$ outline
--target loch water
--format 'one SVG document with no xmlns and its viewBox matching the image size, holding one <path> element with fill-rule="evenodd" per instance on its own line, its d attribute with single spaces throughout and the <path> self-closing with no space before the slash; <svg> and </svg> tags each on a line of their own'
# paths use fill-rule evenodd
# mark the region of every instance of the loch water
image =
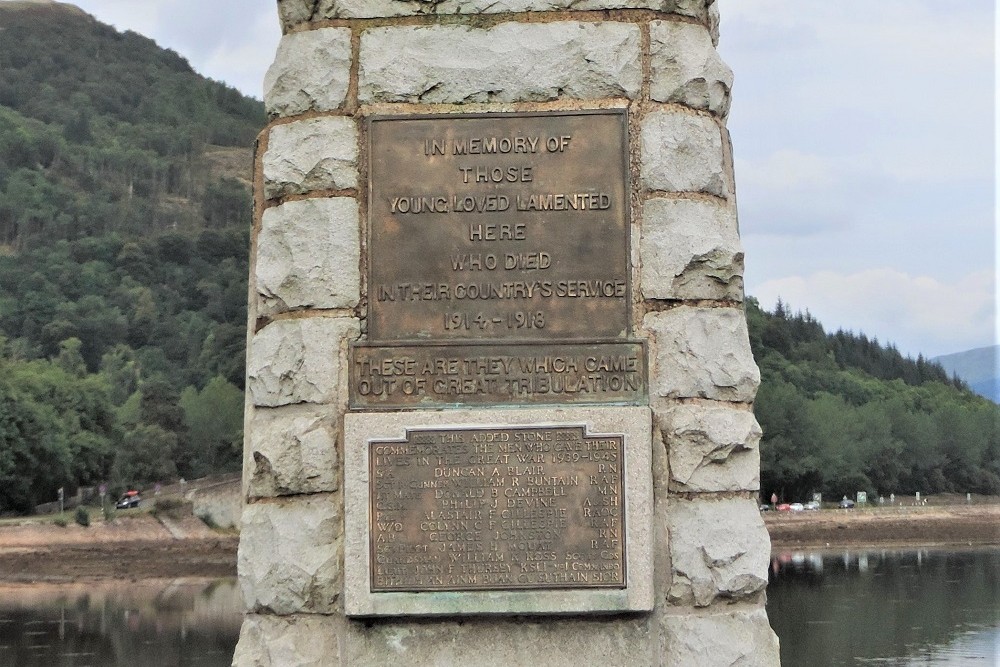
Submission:
<svg viewBox="0 0 1000 667">
<path fill-rule="evenodd" d="M 242 606 L 239 588 L 235 577 L 219 580 L 123 581 L 76 583 L 44 583 L 0 585 L 0 667 L 156 667 L 161 666 L 228 667 L 231 663 L 242 619 Z"/>
<path fill-rule="evenodd" d="M 1000 547 L 962 549 L 878 549 L 874 550 L 778 551 L 772 560 L 768 593 L 768 614 L 780 641 L 783 667 L 865 666 L 892 667 L 995 667 L 1000 664 Z M 211 581 L 195 580 L 0 585 L 0 666 L 35 667 L 136 667 L 229 667 L 239 634 L 242 608 L 238 583 L 232 578 Z"/>
<path fill-rule="evenodd" d="M 947 548 L 796 551 L 776 551 L 772 560 L 767 605 L 769 619 L 780 641 L 783 667 L 877 666 L 882 667 L 997 667 L 1000 663 L 1000 547 L 971 547 L 962 549 Z"/>
</svg>

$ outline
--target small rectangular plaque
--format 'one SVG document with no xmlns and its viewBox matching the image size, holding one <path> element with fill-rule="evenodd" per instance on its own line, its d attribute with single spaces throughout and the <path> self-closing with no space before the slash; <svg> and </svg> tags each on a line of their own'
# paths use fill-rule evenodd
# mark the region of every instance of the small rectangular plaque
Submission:
<svg viewBox="0 0 1000 667">
<path fill-rule="evenodd" d="M 630 330 L 629 200 L 626 117 L 625 110 L 392 117 L 372 117 L 369 126 L 369 339 L 373 342 L 433 340 L 499 341 L 604 340 L 627 337 Z"/>
<path fill-rule="evenodd" d="M 584 426 L 526 426 L 522 427 L 409 429 L 405 440 L 369 441 L 370 491 L 370 567 L 372 592 L 499 590 L 503 589 L 626 588 L 624 435 L 587 434 Z"/>
<path fill-rule="evenodd" d="M 653 609 L 652 416 L 648 406 L 548 406 L 348 412 L 344 417 L 344 610 L 350 617 L 380 617 L 413 615 L 528 614 L 619 614 Z M 489 512 L 515 511 L 520 516 L 499 516 L 500 521 L 537 522 L 489 526 Z M 528 534 L 496 534 L 500 531 L 532 531 Z"/>
<path fill-rule="evenodd" d="M 532 404 L 644 404 L 647 399 L 645 345 L 637 340 L 605 343 L 537 343 L 406 345 L 381 346 L 355 345 L 351 349 L 350 403 L 351 409 L 401 409 L 449 405 Z"/>
</svg>

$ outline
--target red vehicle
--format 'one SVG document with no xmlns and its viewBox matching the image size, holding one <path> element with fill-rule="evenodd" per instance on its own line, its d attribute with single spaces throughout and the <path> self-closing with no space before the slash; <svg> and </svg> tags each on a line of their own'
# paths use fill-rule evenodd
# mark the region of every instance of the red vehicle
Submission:
<svg viewBox="0 0 1000 667">
<path fill-rule="evenodd" d="M 790 511 L 791 509 L 791 505 L 787 503 L 781 503 L 776 506 L 776 510 L 779 511 Z"/>
</svg>

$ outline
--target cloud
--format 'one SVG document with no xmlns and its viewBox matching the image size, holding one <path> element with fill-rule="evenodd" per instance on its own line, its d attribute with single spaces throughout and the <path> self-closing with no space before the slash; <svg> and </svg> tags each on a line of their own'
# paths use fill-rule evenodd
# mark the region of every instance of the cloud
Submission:
<svg viewBox="0 0 1000 667">
<path fill-rule="evenodd" d="M 835 197 L 828 196 L 843 179 L 836 163 L 819 155 L 805 153 L 795 149 L 779 149 L 756 158 L 736 158 L 737 189 L 744 233 L 798 237 L 822 235 L 844 225 L 850 225 L 853 218 L 851 210 Z M 822 199 L 827 200 L 818 206 Z"/>
<path fill-rule="evenodd" d="M 993 3 L 988 0 L 944 4 L 930 0 L 883 0 L 877 3 L 833 2 L 826 0 L 721 0 L 723 38 L 719 47 L 736 72 L 731 129 L 750 156 L 777 149 L 791 149 L 873 165 L 897 178 L 925 184 L 959 183 L 993 173 L 994 51 Z"/>
<path fill-rule="evenodd" d="M 273 60 L 280 36 L 280 31 L 273 2 L 268 2 L 269 11 L 262 11 L 251 17 L 255 20 L 246 27 L 244 36 L 238 40 L 221 43 L 204 59 L 203 73 L 213 78 L 222 79 L 244 92 L 260 99 L 262 95 L 263 75 Z"/>
<path fill-rule="evenodd" d="M 740 170 L 743 184 L 768 189 L 799 189 L 805 187 L 826 187 L 834 184 L 834 168 L 830 161 L 818 155 L 805 153 L 794 149 L 778 149 L 762 159 L 753 161 L 738 159 L 737 166 Z"/>
<path fill-rule="evenodd" d="M 280 33 L 275 0 L 141 0 L 75 0 L 77 5 L 103 22 L 111 24 L 120 30 L 133 30 L 153 39 L 161 46 L 172 49 L 188 59 L 196 71 L 208 77 L 228 83 L 245 93 L 260 98 L 263 74 L 273 59 Z"/>
<path fill-rule="evenodd" d="M 768 280 L 752 288 L 752 293 L 766 309 L 771 309 L 779 297 L 795 310 L 809 310 L 830 332 L 840 328 L 876 337 L 883 343 L 895 343 L 901 352 L 915 357 L 919 352 L 928 357 L 994 344 L 996 340 L 995 274 L 990 270 L 967 274 L 952 282 L 945 282 L 926 275 L 912 275 L 890 268 L 875 268 L 848 274 L 827 271 Z"/>
</svg>

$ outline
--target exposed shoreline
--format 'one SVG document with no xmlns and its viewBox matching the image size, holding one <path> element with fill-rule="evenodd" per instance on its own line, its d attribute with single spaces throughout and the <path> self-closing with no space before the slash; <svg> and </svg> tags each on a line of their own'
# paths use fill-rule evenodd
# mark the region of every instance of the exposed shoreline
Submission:
<svg viewBox="0 0 1000 667">
<path fill-rule="evenodd" d="M 63 527 L 48 523 L 25 521 L 15 525 L 0 525 L 0 583 L 23 584 L 38 582 L 60 583 L 114 580 L 138 581 L 154 579 L 217 578 L 236 576 L 238 535 L 213 531 L 191 516 L 190 521 L 171 521 L 169 529 L 150 514 L 139 513 L 85 528 L 71 524 Z M 804 512 L 767 512 L 763 514 L 774 552 L 799 549 L 1000 545 L 1000 504 L 923 506 Z"/>
<path fill-rule="evenodd" d="M 211 530 L 195 517 L 165 519 L 166 525 L 149 513 L 138 513 L 120 517 L 109 523 L 98 522 L 86 528 L 71 523 L 63 527 L 51 523 L 25 521 L 15 525 L 0 525 L 0 583 L 67 582 L 118 580 L 136 581 L 154 579 L 201 578 L 222 578 L 236 575 L 238 535 Z"/>
<path fill-rule="evenodd" d="M 790 512 L 766 512 L 763 517 L 772 541 L 772 550 L 789 548 L 947 546 L 1000 544 L 1000 504 L 985 504 L 975 505 L 953 504 L 954 505 L 878 507 L 861 509 Z"/>
</svg>

